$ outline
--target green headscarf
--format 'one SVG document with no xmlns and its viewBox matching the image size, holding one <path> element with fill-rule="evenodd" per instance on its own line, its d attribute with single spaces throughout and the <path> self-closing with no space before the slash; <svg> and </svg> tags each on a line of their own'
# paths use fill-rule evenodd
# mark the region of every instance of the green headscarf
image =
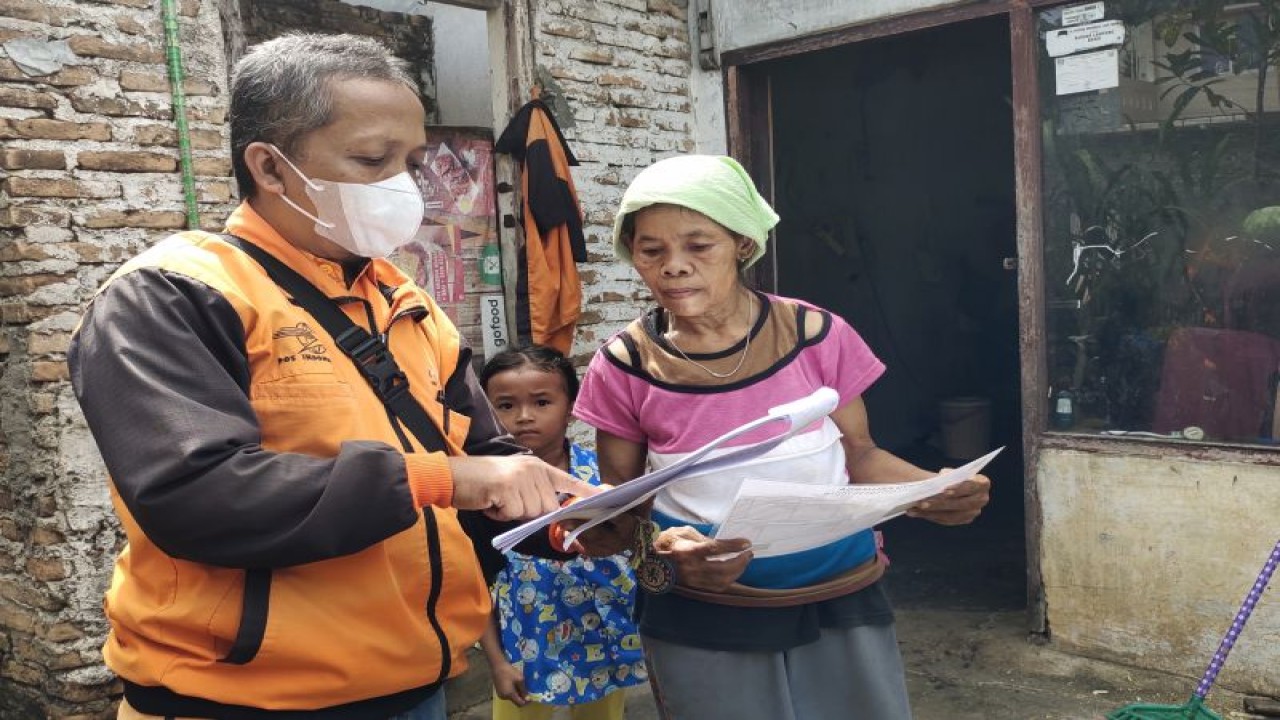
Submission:
<svg viewBox="0 0 1280 720">
<path fill-rule="evenodd" d="M 615 254 L 622 259 L 633 264 L 630 252 L 622 240 L 622 226 L 627 215 L 655 204 L 675 205 L 697 211 L 730 230 L 752 239 L 756 244 L 756 249 L 746 262 L 746 266 L 753 264 L 764 254 L 769 231 L 778 223 L 779 217 L 760 195 L 749 175 L 738 162 L 728 156 L 686 155 L 661 160 L 639 173 L 626 190 L 615 218 L 613 232 Z"/>
</svg>

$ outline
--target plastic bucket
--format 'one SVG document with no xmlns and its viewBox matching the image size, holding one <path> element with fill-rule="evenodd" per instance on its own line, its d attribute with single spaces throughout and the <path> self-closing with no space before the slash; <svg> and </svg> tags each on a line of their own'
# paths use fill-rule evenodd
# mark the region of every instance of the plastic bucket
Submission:
<svg viewBox="0 0 1280 720">
<path fill-rule="evenodd" d="M 991 422 L 991 401 L 984 397 L 955 397 L 942 400 L 939 404 L 940 427 L 943 453 L 949 458 L 961 460 L 970 460 L 981 456 L 989 450 Z"/>
</svg>

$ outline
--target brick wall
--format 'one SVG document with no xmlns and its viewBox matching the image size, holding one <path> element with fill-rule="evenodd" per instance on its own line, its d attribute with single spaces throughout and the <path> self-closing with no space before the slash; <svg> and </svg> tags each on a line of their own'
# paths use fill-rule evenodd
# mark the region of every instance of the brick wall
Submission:
<svg viewBox="0 0 1280 720">
<path fill-rule="evenodd" d="M 627 183 L 642 169 L 662 157 L 694 150 L 689 82 L 691 55 L 687 27 L 686 0 L 603 0 L 591 3 L 574 0 L 545 0 L 535 3 L 533 20 L 536 72 L 556 96 L 552 105 L 581 166 L 573 170 L 585 217 L 589 261 L 580 267 L 584 293 L 584 311 L 575 345 L 576 361 L 583 364 L 602 341 L 637 315 L 652 299 L 631 268 L 615 261 L 610 240 L 613 216 Z"/>
<path fill-rule="evenodd" d="M 100 602 L 119 541 L 96 451 L 78 413 L 66 378 L 65 351 L 83 302 L 121 260 L 185 224 L 159 7 L 155 0 L 76 2 L 69 0 L 0 0 L 0 97 L 0 691 L 0 718 L 105 717 L 113 679 L 99 661 L 104 625 Z M 216 9 L 210 1 L 182 0 L 180 12 L 200 210 L 206 225 L 216 226 L 229 209 L 233 193 L 225 144 L 226 68 Z M 65 65 L 50 74 L 30 75 L 18 66 L 24 55 L 11 42 L 26 39 L 65 46 Z"/>
<path fill-rule="evenodd" d="M 20 51 L 0 51 L 0 719 L 113 717 L 108 696 L 117 689 L 99 654 L 105 628 L 100 601 L 120 542 L 97 454 L 68 385 L 64 352 L 83 303 L 119 262 L 183 225 L 184 216 L 165 66 L 159 0 L 0 0 L 0 40 L 65 41 L 65 64 L 50 74 L 30 75 L 18 66 Z M 648 297 L 629 269 L 613 262 L 608 230 L 624 184 L 652 160 L 693 147 L 688 88 L 689 53 L 684 2 L 666 0 L 610 0 L 598 3 L 547 0 L 536 5 L 532 21 L 537 71 L 565 109 L 557 113 L 582 164 L 574 173 L 586 214 L 590 259 L 582 268 L 586 305 L 577 350 L 582 361 L 604 337 L 635 316 Z M 410 60 L 430 61 L 429 21 L 348 8 L 330 0 L 317 4 L 290 0 L 268 4 L 221 0 L 181 0 L 182 33 L 202 225 L 217 228 L 234 202 L 225 132 L 227 49 L 287 28 L 340 29 L 392 37 Z M 245 27 L 224 28 L 220 18 L 244 17 Z M 434 94 L 429 81 L 424 88 L 429 103 Z"/>
</svg>

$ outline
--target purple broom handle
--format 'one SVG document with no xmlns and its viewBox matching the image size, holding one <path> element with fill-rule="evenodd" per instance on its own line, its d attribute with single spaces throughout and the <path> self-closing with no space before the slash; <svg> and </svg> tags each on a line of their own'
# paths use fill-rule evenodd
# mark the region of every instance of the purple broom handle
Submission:
<svg viewBox="0 0 1280 720">
<path fill-rule="evenodd" d="M 1207 695 L 1244 626 L 1269 582 L 1280 561 L 1280 541 L 1278 541 L 1266 563 L 1235 617 L 1227 633 L 1221 642 L 1194 694 L 1196 698 L 1203 700 Z"/>
</svg>

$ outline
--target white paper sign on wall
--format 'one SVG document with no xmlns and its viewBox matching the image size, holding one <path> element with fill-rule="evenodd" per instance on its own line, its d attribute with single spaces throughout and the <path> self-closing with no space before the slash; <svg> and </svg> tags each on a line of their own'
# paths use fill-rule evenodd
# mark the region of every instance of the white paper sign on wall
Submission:
<svg viewBox="0 0 1280 720">
<path fill-rule="evenodd" d="M 1104 2 L 1094 2 L 1062 8 L 1061 13 L 1061 23 L 1063 27 L 1068 27 L 1100 20 L 1105 16 Z"/>
<path fill-rule="evenodd" d="M 480 308 L 484 355 L 487 360 L 499 353 L 512 347 L 511 339 L 508 333 L 505 312 L 504 296 L 500 294 L 480 295 Z"/>
<path fill-rule="evenodd" d="M 1049 31 L 1045 38 L 1047 51 L 1051 57 L 1058 57 L 1083 51 L 1122 44 L 1125 37 L 1125 28 L 1123 22 L 1118 20 L 1112 20 L 1075 27 Z"/>
<path fill-rule="evenodd" d="M 1056 79 L 1056 95 L 1064 95 L 1117 87 L 1119 83 L 1119 58 L 1117 49 L 1113 48 L 1096 52 L 1057 58 L 1055 62 Z"/>
</svg>

